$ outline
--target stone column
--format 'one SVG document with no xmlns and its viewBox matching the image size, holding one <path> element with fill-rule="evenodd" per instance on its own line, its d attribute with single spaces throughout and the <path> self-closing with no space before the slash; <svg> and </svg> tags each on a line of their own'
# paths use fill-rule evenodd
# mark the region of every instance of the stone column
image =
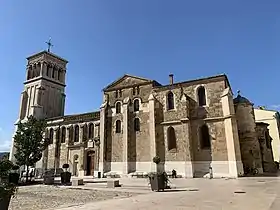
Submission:
<svg viewBox="0 0 280 210">
<path fill-rule="evenodd" d="M 238 134 L 238 130 L 236 120 L 234 117 L 234 108 L 232 94 L 229 88 L 228 88 L 226 89 L 225 89 L 221 97 L 222 106 L 223 114 L 225 118 L 224 121 L 226 140 L 227 148 L 228 160 L 229 172 L 229 176 L 235 178 L 244 173 L 243 170 L 243 166 L 241 158 L 240 146 Z M 215 168 L 213 168 L 214 177 L 215 175 Z"/>
<path fill-rule="evenodd" d="M 26 80 L 28 80 L 29 70 L 29 65 L 27 65 L 26 70 Z"/>
<path fill-rule="evenodd" d="M 64 84 L 65 82 L 66 70 L 64 68 L 62 71 L 61 78 L 62 76 L 62 80 L 61 80 Z"/>
<path fill-rule="evenodd" d="M 79 143 L 83 143 L 83 124 L 79 124 Z"/>
<path fill-rule="evenodd" d="M 129 127 L 128 123 L 129 119 L 128 115 L 129 110 L 128 106 L 129 106 L 130 99 L 128 97 L 124 99 L 123 106 L 123 123 L 122 127 L 123 133 L 123 174 L 127 174 L 129 169 L 128 156 L 128 143 L 129 139 L 128 134 Z"/>
<path fill-rule="evenodd" d="M 40 68 L 40 76 L 42 77 L 44 74 L 44 62 L 42 62 Z"/>
<path fill-rule="evenodd" d="M 100 142 L 101 141 L 97 140 L 94 145 L 95 145 L 95 165 L 94 169 L 97 170 L 99 169 L 99 165 L 100 155 Z"/>
<path fill-rule="evenodd" d="M 85 156 L 85 150 L 84 146 L 81 146 L 80 148 L 79 163 L 79 177 L 83 177 L 85 174 L 85 169 L 84 171 L 85 165 L 85 159 L 84 154 Z"/>
<path fill-rule="evenodd" d="M 67 146 L 69 145 L 69 141 L 70 141 L 69 137 L 70 131 L 71 126 L 68 126 L 66 127 L 66 131 L 65 136 L 66 134 L 65 138 L 65 142 Z"/>
<path fill-rule="evenodd" d="M 55 168 L 55 163 L 56 159 L 55 161 L 56 157 L 55 159 L 56 143 L 56 128 L 53 127 L 54 130 L 53 135 L 53 143 L 48 146 L 48 163 L 47 161 L 48 168 Z"/>
<path fill-rule="evenodd" d="M 149 99 L 149 125 L 150 141 L 150 145 L 151 163 L 151 171 L 154 172 L 156 171 L 156 165 L 157 164 L 153 163 L 153 159 L 156 155 L 156 135 L 155 118 L 155 99 L 153 95 L 154 94 L 150 94 Z"/>
<path fill-rule="evenodd" d="M 27 105 L 26 107 L 27 103 L 27 92 L 25 91 L 24 90 L 21 94 L 21 98 L 20 109 L 19 118 L 20 120 L 24 119 L 24 118 L 26 115 L 26 111 Z"/>
<path fill-rule="evenodd" d="M 62 117 L 64 114 L 65 106 L 65 102 L 66 94 L 65 93 L 61 93 L 61 113 Z"/>
<path fill-rule="evenodd" d="M 107 102 L 105 101 L 100 108 L 100 147 L 99 164 L 99 170 L 102 174 L 105 172 L 106 166 L 106 162 L 104 158 L 105 156 L 106 148 L 105 150 L 106 133 L 107 132 L 105 128 L 106 118 L 106 114 Z"/>
</svg>

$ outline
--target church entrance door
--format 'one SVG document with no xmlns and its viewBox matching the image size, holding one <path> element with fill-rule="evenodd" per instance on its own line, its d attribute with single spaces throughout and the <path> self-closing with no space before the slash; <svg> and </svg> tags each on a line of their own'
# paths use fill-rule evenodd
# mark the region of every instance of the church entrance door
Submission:
<svg viewBox="0 0 280 210">
<path fill-rule="evenodd" d="M 94 174 L 94 164 L 95 152 L 93 151 L 89 151 L 87 154 L 87 175 L 89 176 L 93 176 Z"/>
</svg>

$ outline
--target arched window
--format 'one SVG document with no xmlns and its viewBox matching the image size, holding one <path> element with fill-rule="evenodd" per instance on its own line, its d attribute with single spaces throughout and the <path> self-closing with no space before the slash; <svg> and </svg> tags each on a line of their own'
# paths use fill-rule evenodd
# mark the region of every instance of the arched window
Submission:
<svg viewBox="0 0 280 210">
<path fill-rule="evenodd" d="M 66 132 L 66 128 L 64 127 L 62 127 L 61 132 L 61 143 L 65 143 Z"/>
<path fill-rule="evenodd" d="M 73 142 L 73 127 L 71 127 L 73 126 L 69 127 L 69 142 Z"/>
<path fill-rule="evenodd" d="M 55 78 L 55 74 L 56 68 L 54 66 L 52 69 L 52 78 Z"/>
<path fill-rule="evenodd" d="M 74 135 L 74 142 L 79 142 L 79 126 L 77 125 L 75 126 Z"/>
<path fill-rule="evenodd" d="M 135 118 L 134 121 L 134 130 L 136 131 L 140 131 L 140 122 L 139 118 Z"/>
<path fill-rule="evenodd" d="M 27 76 L 27 80 L 31 79 L 31 70 L 29 68 Z"/>
<path fill-rule="evenodd" d="M 116 104 L 116 112 L 117 114 L 121 113 L 121 104 L 122 103 L 118 102 Z"/>
<path fill-rule="evenodd" d="M 134 102 L 134 109 L 135 113 L 137 111 L 139 111 L 139 99 L 135 99 Z"/>
<path fill-rule="evenodd" d="M 118 120 L 116 122 L 116 133 L 121 133 L 121 122 L 122 121 Z"/>
<path fill-rule="evenodd" d="M 168 146 L 168 150 L 172 150 L 177 148 L 176 138 L 175 129 L 173 127 L 169 127 L 167 130 L 167 138 Z"/>
<path fill-rule="evenodd" d="M 60 69 L 58 69 L 58 78 L 57 78 L 60 82 L 61 73 Z"/>
<path fill-rule="evenodd" d="M 132 89 L 132 95 L 136 95 L 136 88 L 134 86 Z"/>
<path fill-rule="evenodd" d="M 50 74 L 50 67 L 47 63 L 46 74 L 49 78 Z"/>
<path fill-rule="evenodd" d="M 167 96 L 167 106 L 168 110 L 170 110 L 174 109 L 174 94 L 171 92 L 169 92 Z"/>
<path fill-rule="evenodd" d="M 53 141 L 54 131 L 52 127 L 49 132 L 49 136 L 50 144 L 53 144 Z"/>
<path fill-rule="evenodd" d="M 209 149 L 211 146 L 209 131 L 208 126 L 205 124 L 201 126 L 200 129 L 200 138 L 201 148 L 204 149 Z"/>
<path fill-rule="evenodd" d="M 205 88 L 202 86 L 198 88 L 197 92 L 198 98 L 198 102 L 199 106 L 204 106 L 206 105 L 206 101 Z"/>
<path fill-rule="evenodd" d="M 89 137 L 91 140 L 94 136 L 94 126 L 91 122 L 89 125 Z"/>
<path fill-rule="evenodd" d="M 56 132 L 56 141 L 59 142 L 60 142 L 60 128 L 58 128 Z"/>
<path fill-rule="evenodd" d="M 87 129 L 88 129 L 87 125 L 84 125 L 83 130 L 83 141 L 84 141 L 88 140 L 88 136 L 87 133 L 88 135 Z"/>
</svg>

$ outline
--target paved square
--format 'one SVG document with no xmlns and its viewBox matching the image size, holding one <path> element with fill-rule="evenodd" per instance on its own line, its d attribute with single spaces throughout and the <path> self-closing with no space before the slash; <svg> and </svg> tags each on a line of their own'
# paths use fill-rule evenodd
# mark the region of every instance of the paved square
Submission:
<svg viewBox="0 0 280 210">
<path fill-rule="evenodd" d="M 169 192 L 149 192 L 147 186 L 147 192 L 148 193 L 128 198 L 109 200 L 99 202 L 89 203 L 82 206 L 77 206 L 69 208 L 64 208 L 59 210 L 94 210 L 101 209 L 108 210 L 112 209 L 117 210 L 136 210 L 174 209 L 179 210 L 183 209 L 190 210 L 278 210 L 280 207 L 280 178 L 242 178 L 240 179 L 211 179 L 181 179 L 171 180 L 173 189 Z M 123 180 L 120 182 L 124 184 L 123 188 L 130 188 L 128 186 L 133 184 L 135 189 L 145 186 L 145 180 L 141 179 L 135 179 L 134 181 Z"/>
<path fill-rule="evenodd" d="M 197 210 L 276 210 L 280 209 L 280 179 L 276 177 L 264 177 L 260 178 L 221 179 L 175 179 L 171 180 L 171 190 L 163 192 L 152 192 L 146 179 L 120 179 L 120 182 L 123 186 L 119 188 L 109 189 L 106 187 L 106 183 L 89 183 L 82 186 L 74 187 L 35 186 L 25 187 L 21 188 L 17 197 L 12 200 L 11 210 L 17 209 L 22 210 L 44 209 L 53 210 L 95 210 L 99 209 L 110 210 L 152 210 L 156 209 Z"/>
</svg>

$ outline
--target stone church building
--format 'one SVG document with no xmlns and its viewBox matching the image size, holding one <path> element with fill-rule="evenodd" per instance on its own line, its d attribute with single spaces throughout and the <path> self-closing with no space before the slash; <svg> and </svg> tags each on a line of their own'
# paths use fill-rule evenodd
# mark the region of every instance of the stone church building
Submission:
<svg viewBox="0 0 280 210">
<path fill-rule="evenodd" d="M 21 95 L 20 113 L 18 121 L 23 121 L 30 115 L 47 120 L 47 127 L 44 138 L 50 138 L 50 144 L 44 152 L 42 160 L 35 166 L 44 170 L 48 169 L 61 168 L 64 163 L 69 163 L 72 174 L 78 176 L 97 176 L 99 171 L 103 174 L 114 173 L 121 176 L 126 176 L 138 172 L 150 172 L 156 170 L 156 166 L 153 162 L 153 157 L 157 155 L 161 158 L 160 169 L 167 171 L 176 170 L 178 174 L 184 177 L 200 177 L 209 175 L 210 166 L 213 177 L 237 177 L 243 175 L 245 167 L 257 168 L 260 173 L 272 170 L 274 166 L 268 124 L 255 122 L 253 104 L 247 99 L 239 94 L 234 98 L 227 75 L 220 75 L 181 82 L 174 82 L 173 75 L 169 75 L 169 84 L 161 84 L 155 80 L 142 78 L 135 76 L 125 75 L 113 82 L 103 89 L 103 102 L 98 111 L 73 115 L 64 115 L 67 64 L 66 60 L 48 51 L 43 51 L 27 58 L 26 77 L 24 83 L 24 89 Z M 15 147 L 12 145 L 10 160 L 14 160 Z"/>
</svg>

